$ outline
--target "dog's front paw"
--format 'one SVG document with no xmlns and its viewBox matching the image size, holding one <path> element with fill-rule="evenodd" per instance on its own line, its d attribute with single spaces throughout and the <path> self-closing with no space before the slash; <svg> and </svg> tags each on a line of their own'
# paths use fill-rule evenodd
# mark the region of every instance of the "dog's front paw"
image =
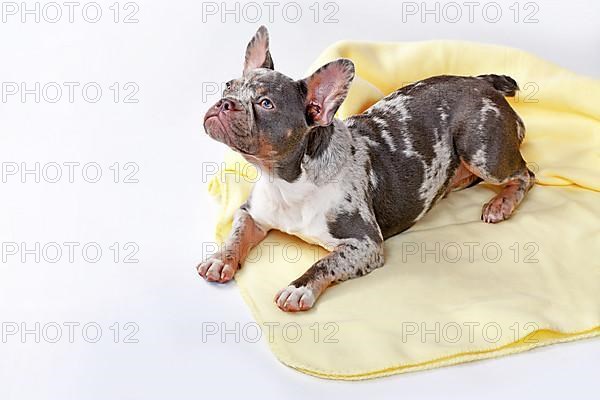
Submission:
<svg viewBox="0 0 600 400">
<path fill-rule="evenodd" d="M 239 267 L 239 264 L 236 260 L 222 256 L 219 252 L 211 256 L 197 266 L 197 270 L 200 276 L 202 276 L 206 281 L 224 283 L 230 281 Z"/>
<path fill-rule="evenodd" d="M 275 302 L 281 310 L 290 312 L 303 311 L 310 309 L 314 305 L 316 298 L 312 290 L 305 286 L 296 287 L 291 285 L 279 291 L 275 297 Z"/>
</svg>

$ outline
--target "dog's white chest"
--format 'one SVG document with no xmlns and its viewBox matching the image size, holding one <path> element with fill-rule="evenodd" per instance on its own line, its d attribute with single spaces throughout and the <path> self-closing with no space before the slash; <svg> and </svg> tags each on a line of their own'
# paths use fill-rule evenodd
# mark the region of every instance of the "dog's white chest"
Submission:
<svg viewBox="0 0 600 400">
<path fill-rule="evenodd" d="M 252 196 L 250 213 L 256 222 L 266 228 L 279 230 L 299 237 L 309 242 L 320 245 L 328 249 L 332 249 L 338 241 L 331 236 L 327 223 L 327 214 L 339 203 L 341 194 L 334 184 L 327 184 L 319 187 L 302 176 L 298 180 L 292 183 L 280 179 L 269 177 L 261 178 L 255 185 Z"/>
</svg>

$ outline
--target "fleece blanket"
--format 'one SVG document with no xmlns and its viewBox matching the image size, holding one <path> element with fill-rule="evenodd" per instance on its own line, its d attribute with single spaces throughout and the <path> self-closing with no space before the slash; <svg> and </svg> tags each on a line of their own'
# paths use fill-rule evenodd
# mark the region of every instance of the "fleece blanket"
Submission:
<svg viewBox="0 0 600 400">
<path fill-rule="evenodd" d="M 276 357 L 283 363 L 302 372 L 325 378 L 357 380 L 437 367 L 524 351 L 540 346 L 600 335 L 600 118 L 600 81 L 577 75 L 518 49 L 461 42 L 436 41 L 412 43 L 340 42 L 325 50 L 307 72 L 340 56 L 354 60 L 357 75 L 347 99 L 338 112 L 339 119 L 360 112 L 396 88 L 433 75 L 448 74 L 463 75 L 506 74 L 514 78 L 522 89 L 517 97 L 508 100 L 523 119 L 528 130 L 521 150 L 538 181 L 512 218 L 494 226 L 480 222 L 481 207 L 498 189 L 483 184 L 449 195 L 411 229 L 385 242 L 386 265 L 366 276 L 330 287 L 309 312 L 284 314 L 273 302 L 274 294 L 303 272 L 327 251 L 274 230 L 261 245 L 254 250 L 236 276 L 237 285 Z M 234 153 L 228 153 L 223 171 L 210 182 L 209 190 L 220 200 L 221 210 L 215 234 L 220 243 L 229 232 L 234 210 L 247 198 L 257 173 Z"/>
</svg>

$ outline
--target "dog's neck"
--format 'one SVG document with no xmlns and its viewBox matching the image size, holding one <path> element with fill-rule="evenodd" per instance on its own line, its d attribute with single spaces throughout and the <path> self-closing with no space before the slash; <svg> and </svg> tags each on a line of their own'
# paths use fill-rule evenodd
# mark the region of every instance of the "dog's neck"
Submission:
<svg viewBox="0 0 600 400">
<path fill-rule="evenodd" d="M 331 125 L 317 128 L 311 131 L 312 137 L 309 137 L 309 145 L 302 162 L 303 172 L 307 174 L 307 178 L 316 184 L 321 185 L 331 181 L 336 178 L 346 163 L 351 159 L 352 137 L 347 127 L 342 121 L 335 119 Z"/>
<path fill-rule="evenodd" d="M 342 121 L 335 119 L 331 125 L 316 127 L 310 130 L 301 143 L 293 151 L 286 155 L 285 159 L 274 163 L 272 167 L 272 172 L 275 177 L 291 183 L 297 180 L 301 176 L 319 186 L 331 181 L 338 175 L 342 168 L 351 157 L 352 137 L 347 127 Z"/>
</svg>

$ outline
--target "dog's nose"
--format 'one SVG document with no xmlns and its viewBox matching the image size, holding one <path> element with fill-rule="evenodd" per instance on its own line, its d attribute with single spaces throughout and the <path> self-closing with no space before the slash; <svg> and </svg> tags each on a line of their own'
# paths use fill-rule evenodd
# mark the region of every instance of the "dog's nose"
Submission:
<svg viewBox="0 0 600 400">
<path fill-rule="evenodd" d="M 234 100 L 227 98 L 223 98 L 216 103 L 215 106 L 219 111 L 220 112 L 234 111 L 238 109 L 238 108 Z"/>
</svg>

